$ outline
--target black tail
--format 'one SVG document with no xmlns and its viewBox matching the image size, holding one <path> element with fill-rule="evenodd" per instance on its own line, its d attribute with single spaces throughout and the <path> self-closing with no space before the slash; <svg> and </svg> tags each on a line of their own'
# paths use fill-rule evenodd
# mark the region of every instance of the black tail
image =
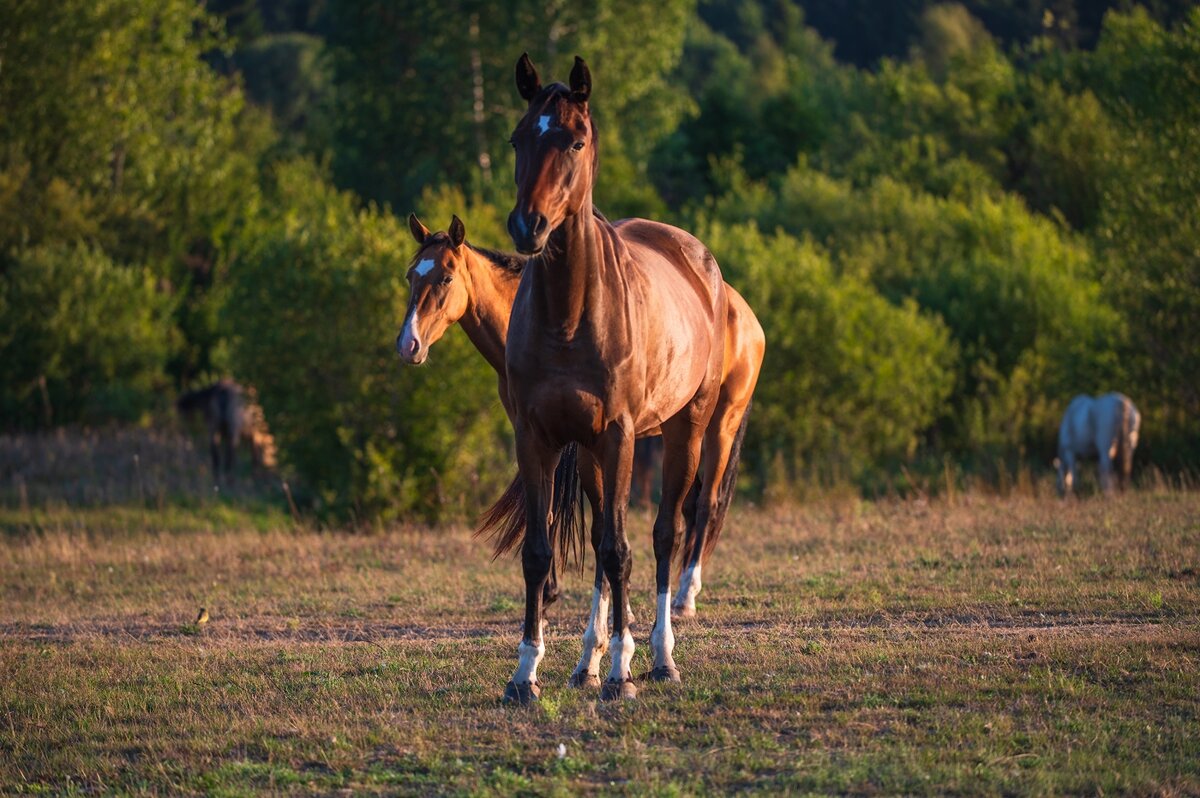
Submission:
<svg viewBox="0 0 1200 798">
<path fill-rule="evenodd" d="M 731 447 L 728 461 L 717 492 L 717 503 L 709 524 L 710 533 L 704 536 L 703 546 L 700 555 L 701 562 L 706 561 L 715 547 L 723 530 L 724 522 L 736 490 L 736 484 L 740 463 L 740 456 L 746 433 L 752 402 L 746 408 Z M 698 475 L 685 500 L 683 511 L 687 527 L 687 535 L 682 558 L 680 562 L 680 573 L 693 558 L 695 545 L 700 531 L 695 528 L 699 500 L 702 492 L 702 480 Z"/>
<path fill-rule="evenodd" d="M 555 474 L 555 488 L 551 503 L 552 521 L 549 531 L 550 545 L 564 569 L 571 563 L 582 569 L 586 530 L 583 506 L 584 498 L 578 472 L 578 444 L 570 443 L 562 451 Z M 526 509 L 524 484 L 519 472 L 503 494 L 482 516 L 475 531 L 475 537 L 487 537 L 493 544 L 494 559 L 517 549 L 524 539 L 526 527 Z"/>
</svg>

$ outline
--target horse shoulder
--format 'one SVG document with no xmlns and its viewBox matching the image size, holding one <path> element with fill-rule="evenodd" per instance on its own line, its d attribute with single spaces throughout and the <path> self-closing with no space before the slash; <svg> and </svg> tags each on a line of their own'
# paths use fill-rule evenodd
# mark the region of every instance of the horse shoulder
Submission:
<svg viewBox="0 0 1200 798">
<path fill-rule="evenodd" d="M 666 224 L 643 219 L 632 218 L 619 221 L 612 226 L 623 244 L 632 267 L 629 272 L 639 274 L 652 283 L 649 287 L 652 294 L 686 292 L 696 297 L 711 318 L 715 318 L 718 309 L 727 302 L 724 281 L 715 258 L 703 243 L 685 231 Z"/>
</svg>

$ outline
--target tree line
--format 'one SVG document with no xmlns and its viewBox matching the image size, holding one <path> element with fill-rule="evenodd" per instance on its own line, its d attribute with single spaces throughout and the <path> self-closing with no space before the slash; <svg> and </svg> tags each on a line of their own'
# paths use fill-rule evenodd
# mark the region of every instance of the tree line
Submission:
<svg viewBox="0 0 1200 798">
<path fill-rule="evenodd" d="M 407 294 L 403 276 L 414 248 L 402 219 L 412 209 L 437 230 L 457 212 L 474 244 L 509 249 L 503 221 L 511 205 L 513 160 L 506 140 L 522 108 L 511 81 L 514 58 L 527 49 L 546 74 L 561 77 L 576 52 L 592 66 L 601 155 L 596 204 L 611 218 L 639 215 L 676 223 L 704 239 L 765 326 L 769 349 L 750 425 L 743 489 L 770 492 L 804 481 L 851 480 L 863 485 L 952 463 L 986 472 L 1017 461 L 1049 462 L 1058 416 L 1073 393 L 1124 389 L 1144 411 L 1142 455 L 1169 469 L 1194 465 L 1200 442 L 1200 70 L 1200 10 L 1182 2 L 1132 6 L 1096 2 L 828 3 L 821 0 L 646 0 L 387 3 L 380 0 L 165 0 L 0 1 L 0 393 L 5 430 L 141 422 L 163 417 L 178 391 L 228 373 L 256 386 L 286 468 L 312 506 L 341 514 L 441 516 L 479 508 L 512 476 L 511 436 L 488 368 L 459 331 L 447 335 L 424 368 L 400 368 L 392 349 Z"/>
</svg>

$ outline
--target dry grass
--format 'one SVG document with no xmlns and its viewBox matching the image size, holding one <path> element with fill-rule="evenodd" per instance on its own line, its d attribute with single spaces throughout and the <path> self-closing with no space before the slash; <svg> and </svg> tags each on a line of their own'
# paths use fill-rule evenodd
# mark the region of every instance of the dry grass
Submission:
<svg viewBox="0 0 1200 798">
<path fill-rule="evenodd" d="M 44 433 L 0 434 L 0 507 L 88 506 L 133 505 L 162 509 L 181 504 L 195 506 L 235 499 L 245 504 L 280 495 L 277 480 L 250 477 L 248 447 L 238 449 L 239 478 L 216 489 L 211 472 L 209 450 L 198 425 L 178 425 L 155 428 L 124 427 L 89 430 L 60 429 Z"/>
<path fill-rule="evenodd" d="M 223 510 L 0 510 L 0 685 L 0 792 L 214 793 L 307 792 L 545 794 L 584 790 L 642 795 L 751 791 L 806 793 L 1200 793 L 1200 495 L 1164 491 L 1076 503 L 957 496 L 953 502 L 863 503 L 852 500 L 805 508 L 736 510 L 700 597 L 700 618 L 677 627 L 681 687 L 644 686 L 638 702 L 613 708 L 563 686 L 577 658 L 591 580 L 573 575 L 549 625 L 542 706 L 527 711 L 502 708 L 497 699 L 515 661 L 521 597 L 519 566 L 492 562 L 464 528 L 395 528 L 369 535 L 294 529 L 284 517 Z M 635 513 L 636 673 L 647 670 L 652 578 L 647 515 Z M 202 629 L 189 625 L 202 605 L 213 618 Z"/>
</svg>

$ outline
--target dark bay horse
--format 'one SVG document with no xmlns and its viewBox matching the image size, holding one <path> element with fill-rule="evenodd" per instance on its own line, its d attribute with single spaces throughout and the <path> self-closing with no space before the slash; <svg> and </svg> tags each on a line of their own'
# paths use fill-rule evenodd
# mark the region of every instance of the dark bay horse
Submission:
<svg viewBox="0 0 1200 798">
<path fill-rule="evenodd" d="M 404 362 L 420 364 L 452 324 L 461 323 L 469 339 L 497 373 L 501 399 L 511 419 L 504 354 L 509 321 L 526 256 L 475 247 L 466 240 L 466 228 L 456 215 L 447 232 L 432 233 L 415 215 L 409 215 L 410 230 L 419 247 L 407 271 L 410 295 L 403 326 L 397 337 L 397 350 Z M 757 379 L 763 352 L 761 327 L 747 304 L 732 288 L 727 288 L 730 297 L 726 336 L 726 366 L 718 408 L 710 424 L 730 466 L 724 470 L 719 514 L 711 520 L 710 529 L 696 528 L 694 505 L 701 491 L 694 485 L 684 512 L 688 519 L 683 566 L 686 579 L 677 598 L 676 612 L 682 615 L 694 614 L 701 570 L 720 532 L 723 513 L 731 501 L 740 437 L 720 434 L 725 426 L 743 432 L 747 405 Z M 603 634 L 608 625 L 609 588 L 597 556 L 592 620 L 584 637 L 581 661 L 572 677 L 572 685 L 599 684 L 598 662 L 608 644 Z M 518 478 L 480 525 L 480 532 L 493 532 L 497 556 L 521 544 L 525 530 L 523 483 Z M 579 473 L 583 490 L 592 509 L 592 548 L 598 551 L 602 531 L 599 475 L 587 452 L 582 452 Z M 643 449 L 641 469 L 648 472 L 660 457 L 661 438 L 640 438 L 635 449 L 635 473 L 639 464 L 637 449 Z M 546 604 L 558 597 L 554 568 L 542 596 Z"/>
<path fill-rule="evenodd" d="M 625 611 L 631 560 L 625 524 L 635 438 L 661 429 L 664 442 L 662 497 L 654 527 L 657 596 L 656 619 L 651 636 L 654 680 L 678 681 L 670 608 L 670 568 L 677 541 L 684 530 L 684 504 L 700 464 L 702 445 L 719 400 L 726 363 L 726 322 L 730 297 L 715 260 L 705 246 L 683 230 L 636 218 L 612 225 L 592 207 L 592 190 L 598 167 L 598 140 L 589 109 L 591 76 L 583 60 L 576 58 L 569 85 L 543 86 L 527 54 L 516 67 L 517 87 L 529 108 L 515 129 L 517 199 L 507 225 L 518 250 L 531 255 L 518 287 L 508 331 L 506 366 L 520 472 L 525 486 L 527 527 L 521 547 L 527 606 L 518 666 L 504 693 L 506 701 L 526 703 L 540 695 L 536 669 L 543 655 L 542 594 L 554 557 L 550 529 L 557 463 L 572 442 L 591 454 L 603 491 L 599 558 L 613 594 L 612 668 L 601 690 L 602 701 L 637 695 L 629 667 L 635 647 Z M 716 513 L 726 458 L 711 456 L 698 490 L 694 517 L 698 529 L 708 529 Z"/>
<path fill-rule="evenodd" d="M 182 394 L 176 401 L 176 408 L 181 416 L 200 415 L 204 420 L 209 440 L 214 480 L 220 480 L 223 471 L 227 478 L 233 474 L 236 447 L 243 442 L 250 447 L 252 463 L 256 470 L 271 468 L 275 465 L 275 451 L 274 440 L 268 429 L 262 409 L 258 404 L 253 388 L 247 389 L 230 379 L 222 379 L 214 384 Z"/>
</svg>

